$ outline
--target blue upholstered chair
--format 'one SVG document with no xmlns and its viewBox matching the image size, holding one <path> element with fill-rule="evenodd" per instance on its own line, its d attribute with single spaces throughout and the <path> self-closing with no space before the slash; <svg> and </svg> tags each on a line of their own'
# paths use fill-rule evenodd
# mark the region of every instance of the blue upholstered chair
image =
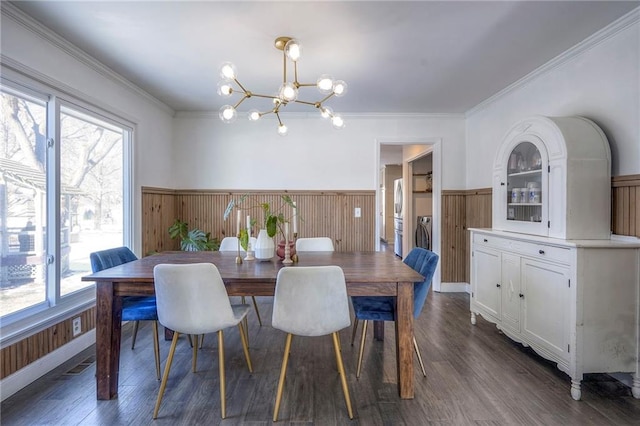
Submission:
<svg viewBox="0 0 640 426">
<path fill-rule="evenodd" d="M 242 323 L 250 308 L 247 304 L 231 305 L 224 283 L 217 267 L 210 263 L 195 263 L 191 264 L 159 264 L 154 267 L 154 282 L 157 300 L 159 321 L 167 328 L 175 330 L 169 354 L 166 363 L 153 415 L 156 420 L 167 383 L 179 335 L 184 334 L 196 336 L 193 348 L 192 368 L 195 373 L 197 357 L 197 336 L 209 333 L 218 332 L 218 354 L 221 406 L 221 418 L 226 418 L 226 412 L 224 338 L 223 329 L 238 326 L 245 357 L 249 371 L 253 371 L 246 336 Z"/>
<path fill-rule="evenodd" d="M 367 327 L 367 322 L 371 320 L 378 321 L 395 321 L 395 297 L 387 296 L 353 296 L 352 301 L 355 317 L 354 326 L 351 343 L 353 345 L 359 321 L 364 320 L 358 360 L 356 378 L 360 377 Z M 423 276 L 423 281 L 414 283 L 414 319 L 419 316 L 423 308 L 438 261 L 438 255 L 424 248 L 416 247 L 407 255 L 403 261 Z M 426 377 L 426 373 L 420 352 L 414 335 L 413 340 L 414 348 L 424 376 Z"/>
<path fill-rule="evenodd" d="M 157 379 L 160 380 L 159 339 L 158 339 L 156 298 L 153 296 L 128 296 L 123 298 L 122 321 L 134 321 L 134 326 L 132 338 L 132 349 L 134 349 L 138 328 L 139 321 L 153 321 L 153 331 L 155 355 L 156 371 Z M 133 261 L 137 259 L 136 255 L 127 247 L 119 247 L 91 253 L 90 258 L 91 266 L 94 273 L 116 266 Z"/>
</svg>

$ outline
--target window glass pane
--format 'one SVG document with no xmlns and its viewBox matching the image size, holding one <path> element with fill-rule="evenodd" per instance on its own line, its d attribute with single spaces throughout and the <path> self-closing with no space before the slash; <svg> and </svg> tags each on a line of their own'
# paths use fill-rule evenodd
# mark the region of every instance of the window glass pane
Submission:
<svg viewBox="0 0 640 426">
<path fill-rule="evenodd" d="M 45 302 L 46 298 L 46 269 L 44 265 L 45 256 L 46 208 L 46 108 L 45 102 L 3 91 L 1 93 L 0 130 L 0 317 Z"/>
<path fill-rule="evenodd" d="M 83 282 L 79 279 L 91 271 L 89 258 L 90 252 L 123 245 L 123 147 L 126 131 L 98 118 L 65 107 L 61 109 L 61 184 L 60 205 L 61 295 L 65 295 L 85 287 L 95 285 L 91 282 Z"/>
</svg>

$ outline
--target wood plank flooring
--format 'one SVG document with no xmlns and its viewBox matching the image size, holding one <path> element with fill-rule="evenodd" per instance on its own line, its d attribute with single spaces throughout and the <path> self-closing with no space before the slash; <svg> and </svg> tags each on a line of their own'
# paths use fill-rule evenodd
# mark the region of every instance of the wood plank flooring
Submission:
<svg viewBox="0 0 640 426">
<path fill-rule="evenodd" d="M 416 337 L 420 345 L 428 377 L 423 379 L 416 361 L 415 371 L 416 397 L 412 400 L 400 400 L 397 394 L 393 324 L 385 324 L 385 342 L 377 342 L 368 336 L 361 379 L 355 379 L 358 342 L 350 347 L 351 329 L 341 331 L 342 349 L 355 416 L 351 422 L 348 418 L 329 337 L 311 338 L 294 337 L 278 425 L 571 425 L 640 425 L 640 400 L 633 399 L 629 388 L 607 375 L 588 375 L 583 383 L 582 401 L 574 401 L 570 396 L 568 376 L 530 350 L 512 342 L 480 317 L 476 326 L 469 324 L 469 295 L 462 293 L 431 293 L 418 321 Z M 271 298 L 261 296 L 258 300 L 264 326 L 260 327 L 254 314 L 250 313 L 250 349 L 255 373 L 248 374 L 236 327 L 225 332 L 227 387 L 227 419 L 221 421 L 216 335 L 208 335 L 198 355 L 198 372 L 191 373 L 191 351 L 187 339 L 180 339 L 158 420 L 151 419 L 159 385 L 155 378 L 150 326 L 141 326 L 135 351 L 130 349 L 130 328 L 125 326 L 120 373 L 119 398 L 111 401 L 96 401 L 94 347 L 89 349 L 2 403 L 1 425 L 270 425 L 284 344 L 284 334 L 270 327 Z M 162 368 L 171 342 L 161 341 Z M 88 366 L 81 372 L 67 373 L 83 362 Z"/>
</svg>

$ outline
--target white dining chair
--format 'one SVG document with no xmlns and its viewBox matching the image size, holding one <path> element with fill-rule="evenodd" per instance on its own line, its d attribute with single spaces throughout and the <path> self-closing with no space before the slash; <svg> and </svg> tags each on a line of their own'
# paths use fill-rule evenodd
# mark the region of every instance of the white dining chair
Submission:
<svg viewBox="0 0 640 426">
<path fill-rule="evenodd" d="M 298 238 L 296 241 L 296 252 L 323 251 L 335 251 L 333 243 L 330 237 L 310 237 L 308 238 Z"/>
<path fill-rule="evenodd" d="M 174 331 L 172 343 L 165 367 L 153 415 L 156 420 L 167 383 L 179 335 L 184 334 L 196 336 L 196 341 L 193 347 L 192 369 L 195 373 L 197 358 L 197 336 L 203 334 L 217 332 L 218 336 L 219 375 L 220 383 L 221 413 L 222 419 L 226 417 L 225 373 L 223 329 L 238 325 L 241 340 L 249 372 L 253 371 L 245 332 L 242 323 L 250 308 L 247 304 L 231 305 L 224 283 L 217 267 L 210 263 L 194 263 L 192 264 L 159 264 L 154 267 L 154 281 L 157 304 L 158 319 L 161 324 Z"/>
<path fill-rule="evenodd" d="M 220 243 L 219 251 L 231 252 L 236 251 L 237 253 L 238 247 L 238 237 L 224 237 Z M 251 247 L 255 247 L 257 240 L 254 236 L 250 238 L 251 243 Z M 246 250 L 240 244 L 239 248 L 241 252 L 245 252 Z"/>
<path fill-rule="evenodd" d="M 273 421 L 277 421 L 281 401 L 284 387 L 284 383 L 293 335 L 304 336 L 322 336 L 331 334 L 343 392 L 348 411 L 349 419 L 353 418 L 351 402 L 342 359 L 338 336 L 338 331 L 350 326 L 349 302 L 344 274 L 341 268 L 337 266 L 309 266 L 307 267 L 289 267 L 280 269 L 277 275 L 272 320 L 272 326 L 287 333 L 281 371 L 277 390 Z"/>
<path fill-rule="evenodd" d="M 237 252 L 239 247 L 241 252 L 245 252 L 241 245 L 238 244 L 238 237 L 224 237 L 220 244 L 219 251 L 224 252 Z M 256 299 L 253 295 L 252 300 L 258 321 L 260 326 L 262 326 L 262 323 Z M 255 247 L 257 240 L 255 237 L 250 237 L 250 243 L 251 241 L 250 247 Z M 245 304 L 245 298 L 246 297 L 242 296 L 241 302 Z"/>
</svg>

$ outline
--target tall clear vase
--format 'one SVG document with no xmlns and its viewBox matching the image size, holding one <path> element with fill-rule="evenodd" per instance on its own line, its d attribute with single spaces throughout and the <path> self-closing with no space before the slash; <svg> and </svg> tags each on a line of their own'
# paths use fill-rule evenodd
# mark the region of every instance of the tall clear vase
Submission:
<svg viewBox="0 0 640 426">
<path fill-rule="evenodd" d="M 254 255 L 257 260 L 263 261 L 267 261 L 272 259 L 275 253 L 275 244 L 272 238 L 268 236 L 266 229 L 261 229 L 258 234 L 257 240 L 255 244 L 255 253 Z"/>
</svg>

